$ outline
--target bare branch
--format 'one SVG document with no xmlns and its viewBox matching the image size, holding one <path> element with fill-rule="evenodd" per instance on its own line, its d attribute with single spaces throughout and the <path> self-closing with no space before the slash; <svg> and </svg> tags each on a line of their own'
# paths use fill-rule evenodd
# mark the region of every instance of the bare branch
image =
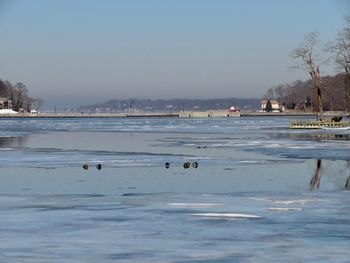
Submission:
<svg viewBox="0 0 350 263">
<path fill-rule="evenodd" d="M 323 107 L 322 100 L 321 83 L 321 79 L 319 71 L 319 67 L 316 65 L 315 60 L 316 55 L 315 54 L 315 47 L 318 40 L 318 32 L 310 32 L 305 38 L 304 42 L 300 44 L 300 46 L 292 51 L 290 55 L 293 59 L 301 61 L 299 68 L 306 70 L 310 75 L 314 83 L 316 89 L 318 110 L 320 113 L 320 120 L 323 120 Z"/>
<path fill-rule="evenodd" d="M 303 69 L 309 71 L 311 66 L 314 70 L 318 68 L 314 65 L 316 57 L 318 57 L 318 56 L 315 51 L 315 47 L 318 40 L 318 33 L 316 32 L 312 32 L 305 36 L 305 38 L 304 42 L 300 44 L 298 48 L 294 49 L 290 54 L 290 57 L 301 62 L 302 63 L 298 62 L 292 66 L 292 68 L 296 68 Z"/>
</svg>

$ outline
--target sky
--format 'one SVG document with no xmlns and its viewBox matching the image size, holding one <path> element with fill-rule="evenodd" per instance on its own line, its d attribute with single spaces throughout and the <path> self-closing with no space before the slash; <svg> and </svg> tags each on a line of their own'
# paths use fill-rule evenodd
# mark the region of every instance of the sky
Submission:
<svg viewBox="0 0 350 263">
<path fill-rule="evenodd" d="M 14 82 L 23 82 L 28 88 L 30 96 L 44 99 L 46 108 L 64 108 L 96 103 L 111 99 L 143 98 L 156 99 L 181 98 L 223 98 L 228 97 L 251 98 L 261 98 L 270 87 L 300 79 L 308 79 L 308 73 L 301 70 L 293 72 L 289 67 L 294 64 L 289 55 L 292 49 L 298 47 L 308 33 L 318 30 L 320 41 L 319 47 L 335 39 L 337 32 L 344 27 L 344 15 L 350 15 L 350 1 L 342 0 L 171 0 L 0 0 L 0 78 Z M 335 74 L 331 64 L 320 67 L 321 75 Z"/>
</svg>

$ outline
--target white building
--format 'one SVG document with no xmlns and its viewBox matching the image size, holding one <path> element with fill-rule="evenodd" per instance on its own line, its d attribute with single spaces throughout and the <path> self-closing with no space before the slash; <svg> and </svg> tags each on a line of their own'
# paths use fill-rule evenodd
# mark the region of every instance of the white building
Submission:
<svg viewBox="0 0 350 263">
<path fill-rule="evenodd" d="M 272 112 L 279 112 L 283 111 L 283 108 L 277 100 L 270 100 L 272 108 Z M 261 100 L 261 110 L 262 112 L 266 112 L 266 108 L 267 102 L 269 100 L 263 99 L 265 100 Z"/>
</svg>

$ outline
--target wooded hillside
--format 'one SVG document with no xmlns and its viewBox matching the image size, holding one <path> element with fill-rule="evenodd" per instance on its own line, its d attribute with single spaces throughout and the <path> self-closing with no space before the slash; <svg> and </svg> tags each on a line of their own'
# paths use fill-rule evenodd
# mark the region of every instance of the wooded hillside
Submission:
<svg viewBox="0 0 350 263">
<path fill-rule="evenodd" d="M 312 79 L 305 81 L 298 80 L 292 83 L 279 85 L 268 90 L 264 97 L 268 99 L 275 99 L 287 107 L 287 109 L 315 110 L 316 100 L 316 91 L 314 87 L 314 82 Z M 346 89 L 345 88 L 347 76 L 344 74 L 339 74 L 335 76 L 328 76 L 321 78 L 323 99 L 323 109 L 325 110 L 344 111 L 348 106 L 347 97 L 345 93 Z"/>
</svg>

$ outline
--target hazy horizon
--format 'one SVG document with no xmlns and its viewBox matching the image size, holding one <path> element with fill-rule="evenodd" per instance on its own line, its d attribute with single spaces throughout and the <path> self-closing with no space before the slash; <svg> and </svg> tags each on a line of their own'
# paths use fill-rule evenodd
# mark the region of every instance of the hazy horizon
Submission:
<svg viewBox="0 0 350 263">
<path fill-rule="evenodd" d="M 347 1 L 341 0 L 302 1 L 252 0 L 247 1 L 209 0 L 168 1 L 154 0 L 84 1 L 0 0 L 0 33 L 4 38 L 0 50 L 0 78 L 14 82 L 22 82 L 26 84 L 32 97 L 40 97 L 46 102 L 44 108 L 66 108 L 101 102 L 111 99 L 144 98 L 155 99 L 188 98 L 259 98 L 272 86 L 308 78 L 307 72 L 299 71 L 291 71 L 287 68 L 293 63 L 289 57 L 290 51 L 298 46 L 303 40 L 305 35 L 312 31 L 319 31 L 320 46 L 334 39 L 338 31 L 342 29 L 344 15 L 349 15 L 349 5 Z M 335 73 L 332 65 L 321 65 L 321 76 Z"/>
</svg>

